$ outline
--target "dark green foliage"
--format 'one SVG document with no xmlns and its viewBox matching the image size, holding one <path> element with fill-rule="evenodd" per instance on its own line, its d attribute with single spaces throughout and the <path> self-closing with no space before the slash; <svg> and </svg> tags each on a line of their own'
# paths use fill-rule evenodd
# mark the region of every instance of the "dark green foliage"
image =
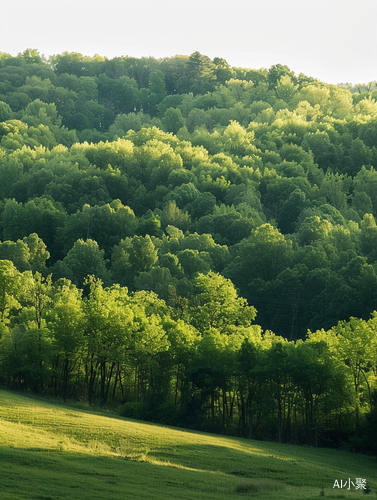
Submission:
<svg viewBox="0 0 377 500">
<path fill-rule="evenodd" d="M 176 134 L 185 124 L 184 118 L 183 118 L 180 110 L 175 108 L 169 107 L 165 112 L 163 117 L 162 122 L 166 131 Z"/>
</svg>

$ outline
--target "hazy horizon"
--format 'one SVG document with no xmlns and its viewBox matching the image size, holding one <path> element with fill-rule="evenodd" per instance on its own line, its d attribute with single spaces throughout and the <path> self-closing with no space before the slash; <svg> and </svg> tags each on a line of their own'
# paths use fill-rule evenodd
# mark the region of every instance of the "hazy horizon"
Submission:
<svg viewBox="0 0 377 500">
<path fill-rule="evenodd" d="M 106 3 L 106 9 L 88 0 L 76 0 L 56 1 L 53 5 L 47 0 L 4 2 L 0 7 L 0 51 L 15 55 L 29 48 L 36 49 L 46 57 L 66 51 L 92 56 L 96 53 L 108 58 L 126 55 L 133 57 L 171 57 L 177 54 L 188 55 L 196 51 L 211 57 L 223 57 L 232 66 L 258 69 L 280 63 L 289 66 L 296 74 L 301 73 L 317 78 L 327 83 L 366 83 L 377 79 L 377 63 L 374 55 L 376 44 L 374 33 L 374 9 L 367 0 L 361 0 L 356 6 L 349 0 L 312 1 L 284 0 L 273 0 L 265 4 L 252 0 L 235 0 L 229 9 L 225 9 L 213 0 L 192 0 L 191 4 L 169 0 L 149 1 L 139 4 L 125 0 L 111 0 Z"/>
</svg>

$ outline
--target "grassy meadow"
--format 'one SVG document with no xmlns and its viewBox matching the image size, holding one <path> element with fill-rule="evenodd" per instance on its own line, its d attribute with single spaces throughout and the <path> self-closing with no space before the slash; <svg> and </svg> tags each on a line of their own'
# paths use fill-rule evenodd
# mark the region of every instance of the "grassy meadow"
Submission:
<svg viewBox="0 0 377 500">
<path fill-rule="evenodd" d="M 346 481 L 349 477 L 354 483 L 356 477 L 364 478 L 371 491 L 366 498 L 377 499 L 377 459 L 343 451 L 303 447 L 233 438 L 188 431 L 121 418 L 114 414 L 96 411 L 82 406 L 72 406 L 43 401 L 0 390 L 0 499 L 5 500 L 25 499 L 52 500 L 65 499 L 69 500 L 170 499 L 189 500 L 236 499 L 250 497 L 280 499 L 309 499 L 324 496 L 328 498 L 364 498 L 363 492 L 359 490 L 333 489 L 335 479 Z"/>
</svg>

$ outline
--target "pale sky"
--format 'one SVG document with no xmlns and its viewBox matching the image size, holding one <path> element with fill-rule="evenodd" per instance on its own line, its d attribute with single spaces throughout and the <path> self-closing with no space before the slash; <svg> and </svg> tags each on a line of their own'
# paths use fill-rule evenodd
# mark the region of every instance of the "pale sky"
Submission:
<svg viewBox="0 0 377 500">
<path fill-rule="evenodd" d="M 377 17 L 377 0 L 233 0 L 229 2 L 214 0 L 144 0 L 109 0 L 100 2 L 95 0 L 0 0 L 0 51 L 16 55 L 28 48 L 35 48 L 46 57 L 66 51 L 92 56 L 96 53 L 109 58 L 125 55 L 137 57 L 152 56 L 157 58 L 190 54 L 197 51 L 210 57 L 224 57 L 231 66 L 252 68 L 269 67 L 274 64 L 286 64 L 297 74 L 301 72 L 329 83 L 351 82 L 355 84 L 377 80 L 377 35 L 375 26 Z"/>
</svg>

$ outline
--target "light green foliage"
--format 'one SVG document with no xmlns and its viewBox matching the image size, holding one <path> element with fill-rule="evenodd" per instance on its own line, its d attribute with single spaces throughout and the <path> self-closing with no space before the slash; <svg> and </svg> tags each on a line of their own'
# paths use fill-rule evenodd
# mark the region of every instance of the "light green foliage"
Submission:
<svg viewBox="0 0 377 500">
<path fill-rule="evenodd" d="M 111 279 L 110 274 L 106 267 L 106 262 L 104 256 L 104 251 L 100 249 L 96 241 L 89 239 L 78 239 L 74 244 L 62 261 L 58 261 L 53 268 L 55 278 L 65 277 L 69 279 L 77 285 L 82 286 L 87 275 L 93 275 L 102 280 L 106 284 L 110 284 Z"/>
<path fill-rule="evenodd" d="M 118 245 L 114 247 L 112 254 L 112 272 L 118 282 L 132 287 L 133 283 L 132 282 L 134 276 L 141 272 L 148 272 L 157 260 L 157 251 L 149 235 L 144 237 L 140 236 L 135 236 L 132 238 L 124 238 Z"/>
<path fill-rule="evenodd" d="M 130 300 L 130 304 L 132 308 L 134 316 L 132 328 L 131 341 L 133 345 L 133 351 L 136 358 L 148 357 L 152 357 L 160 352 L 168 350 L 170 344 L 167 338 L 160 319 L 167 314 L 167 309 L 164 301 L 158 298 L 156 294 L 143 291 L 138 291 L 133 294 Z"/>
<path fill-rule="evenodd" d="M 0 143 L 1 147 L 8 150 L 16 150 L 21 148 L 25 145 L 31 147 L 35 147 L 42 146 L 51 149 L 57 144 L 53 135 L 47 126 L 41 124 L 35 127 L 31 126 L 30 127 L 18 120 L 9 120 L 1 125 L 0 133 L 2 136 Z"/>
<path fill-rule="evenodd" d="M 30 253 L 29 260 L 30 267 L 33 272 L 37 271 L 43 274 L 47 272 L 46 262 L 49 258 L 50 254 L 47 250 L 46 246 L 42 239 L 35 233 L 33 233 L 28 236 L 23 238 L 24 243 L 27 245 Z"/>
<path fill-rule="evenodd" d="M 235 105 L 237 102 L 241 102 L 244 104 L 250 104 L 253 97 L 251 92 L 254 86 L 253 82 L 249 81 L 241 80 L 231 78 L 223 84 L 218 86 L 216 90 L 213 94 L 219 108 L 226 108 L 228 109 Z"/>
<path fill-rule="evenodd" d="M 165 206 L 161 214 L 161 220 L 162 228 L 165 229 L 169 225 L 177 227 L 184 231 L 188 229 L 191 225 L 190 217 L 188 213 L 182 210 L 177 206 L 175 201 L 169 201 Z"/>
<path fill-rule="evenodd" d="M 19 271 L 15 267 L 9 260 L 0 260 L 0 317 L 2 326 L 6 326 L 9 322 L 10 309 L 15 308 L 20 308 L 20 305 L 17 299 L 19 296 L 19 291 L 21 283 L 21 279 Z"/>
<path fill-rule="evenodd" d="M 26 270 L 30 269 L 30 250 L 26 242 L 21 240 L 17 240 L 17 242 L 9 241 L 5 241 L 0 244 L 0 259 L 5 260 L 11 261 L 16 267 L 16 268 L 22 272 Z"/>
<path fill-rule="evenodd" d="M 239 156 L 245 156 L 249 154 L 253 154 L 255 152 L 255 148 L 252 144 L 255 135 L 251 132 L 247 132 L 238 122 L 232 121 L 230 125 L 224 130 L 223 139 L 224 149 L 230 153 Z"/>
<path fill-rule="evenodd" d="M 306 101 L 312 106 L 319 105 L 321 110 L 325 110 L 325 109 L 330 97 L 330 90 L 326 87 L 313 84 L 310 84 L 305 86 L 299 91 L 295 97 L 296 105 L 302 101 Z"/>
<path fill-rule="evenodd" d="M 25 277 L 23 281 L 24 288 L 23 293 L 26 299 L 26 303 L 31 308 L 33 320 L 28 323 L 28 327 L 39 329 L 42 329 L 45 325 L 44 316 L 52 301 L 52 279 L 51 274 L 45 278 L 37 271 L 34 275 L 30 273 L 25 273 Z"/>
<path fill-rule="evenodd" d="M 93 398 L 94 384 L 93 372 L 100 368 L 100 393 L 99 398 L 101 407 L 106 402 L 107 394 L 105 387 L 110 363 L 115 363 L 121 360 L 130 339 L 130 331 L 134 316 L 133 311 L 124 303 L 127 296 L 127 289 L 123 289 L 118 286 L 108 289 L 103 289 L 101 281 L 93 276 L 89 276 L 86 282 L 90 289 L 89 295 L 83 302 L 84 323 L 83 332 L 87 337 L 87 362 L 91 365 L 88 389 L 88 397 L 90 404 Z"/>
<path fill-rule="evenodd" d="M 199 274 L 195 281 L 196 286 L 198 293 L 192 310 L 193 322 L 197 329 L 203 332 L 211 329 L 217 329 L 222 333 L 232 333 L 232 327 L 239 326 L 249 326 L 251 321 L 255 319 L 256 311 L 254 307 L 248 306 L 245 299 L 238 297 L 236 290 L 231 281 L 215 273 L 211 272 L 207 274 Z"/>
<path fill-rule="evenodd" d="M 310 244 L 317 241 L 326 239 L 329 235 L 332 229 L 332 225 L 329 221 L 325 220 L 321 220 L 319 216 L 313 216 L 311 217 L 307 217 L 301 225 L 298 233 L 298 237 L 301 244 L 306 245 Z"/>
<path fill-rule="evenodd" d="M 72 149 L 75 153 L 83 152 L 90 162 L 100 168 L 105 168 L 109 165 L 120 167 L 122 169 L 127 165 L 133 154 L 133 145 L 129 140 L 123 139 L 119 139 L 110 143 L 102 141 L 95 145 L 86 143 L 80 144 L 75 144 Z"/>
<path fill-rule="evenodd" d="M 37 126 L 41 124 L 51 128 L 61 126 L 61 117 L 58 116 L 57 110 L 55 104 L 47 104 L 38 99 L 37 99 L 26 107 L 25 112 L 22 117 L 23 122 L 30 126 Z"/>
<path fill-rule="evenodd" d="M 316 342 L 320 341 L 327 344 L 329 351 L 332 355 L 335 364 L 343 370 L 343 376 L 337 383 L 344 383 L 343 387 L 351 388 L 348 394 L 350 401 L 350 405 L 353 409 L 354 413 L 354 424 L 356 431 L 359 431 L 360 421 L 363 417 L 366 408 L 370 409 L 373 405 L 372 394 L 372 387 L 374 387 L 376 374 L 376 334 L 375 325 L 376 316 L 374 312 L 372 318 L 367 321 L 356 318 L 350 318 L 349 322 L 341 321 L 328 332 L 320 331 L 309 334 L 309 342 Z M 345 392 L 344 388 L 340 391 Z"/>
<path fill-rule="evenodd" d="M 65 400 L 69 394 L 70 376 L 75 366 L 83 353 L 84 341 L 84 331 L 85 327 L 84 318 L 83 304 L 81 300 L 81 291 L 68 281 L 63 281 L 55 288 L 53 296 L 53 306 L 46 312 L 46 324 L 54 339 L 54 352 L 55 358 L 53 376 L 55 384 L 55 390 L 57 393 L 59 384 L 59 391 Z"/>
<path fill-rule="evenodd" d="M 353 382 L 355 397 L 355 410 L 356 414 L 355 425 L 357 429 L 359 425 L 359 406 L 362 404 L 367 404 L 371 407 L 373 403 L 371 399 L 371 386 L 375 380 L 374 374 L 370 372 L 370 366 L 376 367 L 376 353 L 375 348 L 376 342 L 375 321 L 371 320 L 368 322 L 355 318 L 350 318 L 350 322 L 340 322 L 333 330 L 337 338 L 335 348 L 339 357 L 342 361 L 346 361 Z"/>
<path fill-rule="evenodd" d="M 288 75 L 282 75 L 276 86 L 276 93 L 278 97 L 287 103 L 293 98 L 298 86 L 293 83 L 291 77 Z"/>
<path fill-rule="evenodd" d="M 361 233 L 361 237 L 360 241 L 362 246 L 363 253 L 367 255 L 371 255 L 374 257 L 376 252 L 377 234 L 377 227 L 374 216 L 371 214 L 366 213 L 363 218 L 360 224 Z"/>
</svg>

